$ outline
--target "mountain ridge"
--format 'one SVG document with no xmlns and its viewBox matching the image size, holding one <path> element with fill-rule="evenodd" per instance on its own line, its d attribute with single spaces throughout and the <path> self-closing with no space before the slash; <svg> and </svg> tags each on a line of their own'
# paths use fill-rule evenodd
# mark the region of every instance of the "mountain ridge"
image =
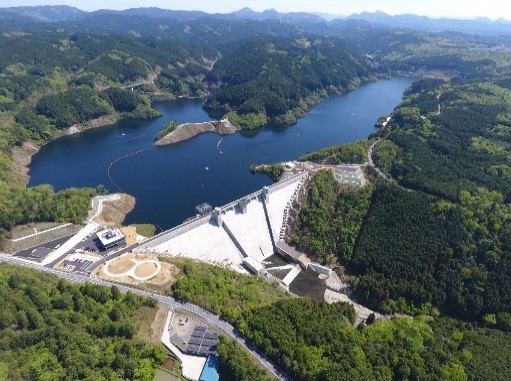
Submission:
<svg viewBox="0 0 511 381">
<path fill-rule="evenodd" d="M 390 15 L 381 11 L 355 13 L 347 16 L 310 12 L 293 12 L 281 13 L 274 9 L 269 9 L 259 12 L 247 7 L 228 13 L 207 13 L 202 11 L 176 10 L 164 9 L 156 7 L 141 7 L 116 10 L 102 9 L 90 12 L 81 10 L 78 8 L 65 5 L 47 6 L 31 6 L 9 7 L 0 8 L 0 18 L 23 17 L 23 21 L 31 20 L 31 21 L 52 23 L 81 20 L 100 15 L 144 16 L 159 19 L 170 19 L 184 21 L 191 21 L 206 18 L 211 18 L 227 20 L 249 20 L 264 21 L 271 20 L 279 22 L 292 24 L 309 23 L 328 23 L 339 20 L 360 20 L 392 27 L 431 32 L 454 31 L 472 34 L 491 34 L 495 35 L 502 34 L 511 35 L 511 21 L 501 18 L 494 20 L 484 17 L 469 19 L 450 17 L 444 17 L 436 18 L 427 16 L 411 14 Z"/>
</svg>

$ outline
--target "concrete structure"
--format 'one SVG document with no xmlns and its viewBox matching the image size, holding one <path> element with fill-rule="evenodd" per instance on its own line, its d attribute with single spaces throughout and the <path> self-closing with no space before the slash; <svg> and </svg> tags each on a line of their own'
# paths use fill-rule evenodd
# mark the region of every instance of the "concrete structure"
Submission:
<svg viewBox="0 0 511 381">
<path fill-rule="evenodd" d="M 179 348 L 171 341 L 170 337 L 170 333 L 168 328 L 171 322 L 173 313 L 171 310 L 168 314 L 162 334 L 161 339 L 162 344 L 174 354 L 182 364 L 182 372 L 183 376 L 189 380 L 198 381 L 203 368 L 206 362 L 206 358 L 188 355 L 181 352 Z"/>
<path fill-rule="evenodd" d="M 167 232 L 167 233 L 152 241 L 147 241 L 139 246 L 135 251 L 149 251 L 174 256 L 191 258 L 205 262 L 233 267 L 241 264 L 243 256 L 229 236 L 223 227 L 219 226 L 211 222 L 209 216 L 205 216 L 189 223 L 180 226 Z"/>
<path fill-rule="evenodd" d="M 201 216 L 160 234 L 143 242 L 134 251 L 152 252 L 174 256 L 181 256 L 216 264 L 220 264 L 236 269 L 241 269 L 244 259 L 251 258 L 256 262 L 248 259 L 250 263 L 260 262 L 276 252 L 275 243 L 280 234 L 286 219 L 286 208 L 289 208 L 299 189 L 307 177 L 308 173 L 301 173 L 280 182 L 264 188 L 221 207 L 215 208 L 210 214 Z M 259 267 L 252 266 L 257 272 Z"/>
<path fill-rule="evenodd" d="M 41 263 L 44 266 L 49 264 L 57 260 L 70 251 L 84 240 L 89 236 L 91 236 L 98 226 L 95 222 L 90 222 L 76 234 L 71 237 L 43 260 Z"/>
<path fill-rule="evenodd" d="M 261 199 L 257 196 L 247 201 L 244 199 L 240 200 L 237 205 L 226 210 L 222 218 L 224 226 L 228 229 L 239 243 L 244 254 L 253 258 L 260 262 L 274 253 L 272 242 L 270 235 L 269 228 L 266 221 L 265 213 Z"/>
<path fill-rule="evenodd" d="M 285 241 L 279 240 L 276 244 L 277 253 L 290 260 L 295 263 L 299 264 L 303 269 L 307 269 L 311 261 L 305 254 L 298 251 L 293 247 L 288 245 Z"/>
<path fill-rule="evenodd" d="M 122 233 L 120 229 L 114 229 L 110 228 L 101 231 L 97 233 L 97 237 L 99 246 L 104 250 L 108 250 L 116 246 L 121 245 L 125 243 L 126 239 L 125 235 Z"/>
<path fill-rule="evenodd" d="M 299 274 L 302 270 L 302 269 L 299 264 L 296 264 L 292 270 L 287 274 L 286 275 L 282 281 L 283 284 L 288 287 L 292 282 Z"/>
<path fill-rule="evenodd" d="M 357 165 L 340 165 L 335 167 L 334 171 L 337 178 L 341 183 L 354 186 L 361 187 L 365 186 L 366 182 L 363 171 L 361 167 Z"/>
<path fill-rule="evenodd" d="M 292 162 L 286 162 L 285 164 L 285 168 L 288 170 L 292 170 L 295 169 L 296 165 Z"/>
<path fill-rule="evenodd" d="M 328 268 L 330 267 L 325 266 L 315 263 L 311 262 L 310 264 L 309 262 L 308 268 L 313 271 L 318 273 L 330 276 L 332 272 L 332 269 Z"/>
<path fill-rule="evenodd" d="M 255 258 L 250 257 L 246 257 L 243 261 L 243 265 L 248 268 L 251 272 L 257 275 L 261 274 L 264 270 L 264 265 L 254 259 Z"/>
</svg>

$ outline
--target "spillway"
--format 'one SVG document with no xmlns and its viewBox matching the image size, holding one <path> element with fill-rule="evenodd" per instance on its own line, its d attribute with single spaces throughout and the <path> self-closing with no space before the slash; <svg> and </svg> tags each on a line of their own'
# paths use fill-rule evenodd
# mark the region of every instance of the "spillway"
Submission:
<svg viewBox="0 0 511 381">
<path fill-rule="evenodd" d="M 260 262 L 275 253 L 275 240 L 278 240 L 284 223 L 286 211 L 292 203 L 308 174 L 303 173 L 277 183 L 234 201 L 222 207 L 217 208 L 211 213 L 196 218 L 147 240 L 139 245 L 135 252 L 149 252 L 172 256 L 185 257 L 210 263 L 217 264 L 236 269 L 240 269 L 244 257 L 249 256 Z"/>
</svg>

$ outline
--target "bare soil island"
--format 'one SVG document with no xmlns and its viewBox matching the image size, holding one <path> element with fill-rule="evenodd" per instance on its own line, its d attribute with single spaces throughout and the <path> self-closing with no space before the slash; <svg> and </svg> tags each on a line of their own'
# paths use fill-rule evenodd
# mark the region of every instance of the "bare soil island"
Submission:
<svg viewBox="0 0 511 381">
<path fill-rule="evenodd" d="M 187 123 L 179 125 L 167 135 L 155 142 L 155 146 L 161 146 L 175 143 L 190 139 L 202 133 L 210 132 L 214 132 L 220 135 L 230 135 L 240 130 L 235 126 L 226 118 L 221 120 L 198 123 Z"/>
</svg>

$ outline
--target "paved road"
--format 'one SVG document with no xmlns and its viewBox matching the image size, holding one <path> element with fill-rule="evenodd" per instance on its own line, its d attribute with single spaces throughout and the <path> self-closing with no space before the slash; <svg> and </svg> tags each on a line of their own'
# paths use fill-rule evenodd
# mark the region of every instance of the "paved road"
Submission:
<svg viewBox="0 0 511 381">
<path fill-rule="evenodd" d="M 120 250 L 114 252 L 91 264 L 86 270 L 88 275 L 92 274 L 98 267 L 113 259 L 118 257 L 128 252 L 130 252 L 134 249 L 139 245 L 137 242 L 136 244 L 129 246 L 126 247 Z"/>
<path fill-rule="evenodd" d="M 60 272 L 49 268 L 11 257 L 0 255 L 0 262 L 6 262 L 14 265 L 21 266 L 48 273 L 75 283 L 82 283 L 89 282 L 95 284 L 106 286 L 110 286 L 115 285 L 121 292 L 131 292 L 140 295 L 153 298 L 172 309 L 180 310 L 196 316 L 202 320 L 208 325 L 219 332 L 220 334 L 235 340 L 243 347 L 251 353 L 255 360 L 277 378 L 284 381 L 293 381 L 288 376 L 269 360 L 241 335 L 237 332 L 235 328 L 215 315 L 193 304 L 180 302 L 171 297 L 152 293 L 145 291 L 109 282 L 96 278 L 92 278 L 85 274 Z"/>
<path fill-rule="evenodd" d="M 380 141 L 381 140 L 377 140 L 369 147 L 368 151 L 368 155 L 369 165 L 373 167 L 377 172 L 380 176 L 387 180 L 389 180 L 389 179 L 386 174 L 383 173 L 374 163 L 372 156 L 374 148 Z"/>
</svg>

